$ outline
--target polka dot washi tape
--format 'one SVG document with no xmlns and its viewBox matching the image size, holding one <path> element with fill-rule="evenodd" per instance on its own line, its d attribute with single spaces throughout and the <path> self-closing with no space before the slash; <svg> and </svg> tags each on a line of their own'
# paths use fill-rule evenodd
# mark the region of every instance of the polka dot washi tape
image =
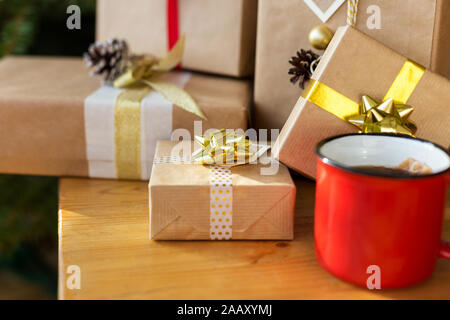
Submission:
<svg viewBox="0 0 450 320">
<path fill-rule="evenodd" d="M 232 176 L 231 169 L 229 168 L 217 166 L 212 166 L 210 170 L 210 238 L 213 240 L 230 240 L 232 237 L 232 221 L 233 207 Z"/>
</svg>

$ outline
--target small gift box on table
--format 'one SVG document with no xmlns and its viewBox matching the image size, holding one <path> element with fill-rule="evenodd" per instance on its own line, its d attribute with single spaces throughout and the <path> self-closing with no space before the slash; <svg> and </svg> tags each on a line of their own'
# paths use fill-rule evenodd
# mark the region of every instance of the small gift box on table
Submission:
<svg viewBox="0 0 450 320">
<path fill-rule="evenodd" d="M 445 78 L 426 70 L 421 66 L 402 56 L 354 28 L 348 26 L 339 28 L 323 57 L 307 87 L 295 106 L 280 134 L 273 148 L 273 156 L 293 169 L 310 177 L 316 177 L 316 158 L 314 151 L 316 144 L 327 137 L 341 134 L 357 132 L 359 128 L 353 124 L 362 125 L 363 131 L 370 129 L 374 132 L 398 133 L 413 134 L 420 138 L 426 139 L 447 147 L 450 142 L 450 114 L 449 110 L 450 94 L 450 82 Z M 361 106 L 370 104 L 371 98 L 377 101 L 374 105 L 385 101 L 385 103 L 371 110 L 366 110 Z M 363 103 L 359 102 L 366 96 Z"/>
<path fill-rule="evenodd" d="M 280 164 L 277 170 L 266 175 L 261 173 L 269 166 L 260 163 L 231 166 L 201 165 L 179 160 L 191 153 L 193 141 L 176 142 L 159 141 L 157 146 L 155 160 L 149 185 L 150 217 L 150 238 L 157 240 L 213 240 L 217 239 L 250 240 L 293 240 L 294 220 L 295 186 L 286 167 Z M 179 159 L 177 155 L 170 157 L 175 147 L 179 150 L 184 150 Z"/>
<path fill-rule="evenodd" d="M 314 27 L 324 24 L 334 32 L 338 27 L 346 24 L 348 15 L 348 2 L 357 3 L 356 28 L 403 55 L 423 65 L 428 69 L 443 75 L 450 74 L 450 0 L 403 0 L 397 1 L 371 0 L 264 0 L 259 2 L 255 78 L 255 125 L 261 128 L 282 128 L 301 92 L 299 85 L 290 85 L 288 71 L 291 66 L 287 61 L 301 49 L 309 50 L 311 46 L 308 41 L 308 34 Z M 321 55 L 321 51 L 313 49 L 317 53 Z"/>
<path fill-rule="evenodd" d="M 90 77 L 82 60 L 71 58 L 25 57 L 9 57 L 0 61 L 0 132 L 2 136 L 0 143 L 0 172 L 43 175 L 72 176 L 145 180 L 149 179 L 157 139 L 171 139 L 172 130 L 186 129 L 183 133 L 193 137 L 195 121 L 201 121 L 200 117 L 171 104 L 159 93 L 151 90 L 135 95 L 127 89 L 119 89 L 106 85 L 102 86 L 98 80 Z M 184 89 L 195 100 L 207 119 L 198 123 L 198 130 L 203 131 L 212 128 L 223 128 L 246 129 L 251 98 L 251 86 L 245 81 L 175 71 L 164 74 L 164 80 Z"/>
<path fill-rule="evenodd" d="M 108 0 L 97 0 L 97 40 L 104 41 L 110 38 L 126 38 L 134 49 L 139 53 L 151 52 L 158 56 L 164 56 L 172 44 L 176 42 L 178 35 L 185 33 L 187 37 L 186 50 L 183 62 L 183 67 L 189 69 L 232 76 L 245 76 L 253 74 L 256 31 L 257 0 L 235 0 L 231 1 L 215 0 Z"/>
</svg>

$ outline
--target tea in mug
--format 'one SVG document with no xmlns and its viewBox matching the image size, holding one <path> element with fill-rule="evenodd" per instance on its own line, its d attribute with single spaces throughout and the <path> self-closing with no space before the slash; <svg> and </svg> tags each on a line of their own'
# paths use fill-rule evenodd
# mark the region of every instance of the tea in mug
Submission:
<svg viewBox="0 0 450 320">
<path fill-rule="evenodd" d="M 409 158 L 396 167 L 374 166 L 353 166 L 354 169 L 362 170 L 371 174 L 378 175 L 391 175 L 407 177 L 410 176 L 417 176 L 424 175 L 432 173 L 432 169 L 427 165 L 412 158 Z"/>
</svg>

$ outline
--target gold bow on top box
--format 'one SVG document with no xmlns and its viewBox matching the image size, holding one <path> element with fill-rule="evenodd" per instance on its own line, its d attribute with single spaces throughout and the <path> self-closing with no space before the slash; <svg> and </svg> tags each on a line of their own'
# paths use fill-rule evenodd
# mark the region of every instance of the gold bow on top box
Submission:
<svg viewBox="0 0 450 320">
<path fill-rule="evenodd" d="M 274 157 L 293 169 L 310 177 L 316 177 L 316 157 L 314 151 L 316 144 L 325 138 L 336 135 L 357 132 L 358 128 L 349 122 L 357 123 L 358 116 L 362 116 L 360 105 L 363 97 L 367 96 L 379 102 L 393 99 L 395 107 L 402 111 L 406 106 L 409 114 L 403 126 L 397 126 L 398 132 L 405 133 L 404 129 L 414 123 L 417 130 L 411 130 L 416 137 L 426 139 L 448 148 L 450 141 L 450 82 L 445 78 L 429 71 L 357 30 L 349 26 L 339 28 L 321 60 L 307 87 L 295 106 L 280 134 L 273 148 Z M 394 127 L 390 126 L 382 127 L 380 122 L 371 129 L 389 133 Z"/>
<path fill-rule="evenodd" d="M 294 233 L 294 210 L 296 189 L 287 168 L 280 163 L 278 170 L 268 175 L 261 174 L 261 168 L 270 168 L 270 165 L 261 163 L 232 166 L 203 165 L 189 162 L 185 163 L 182 159 L 191 154 L 170 157 L 175 147 L 193 151 L 193 142 L 189 141 L 177 142 L 159 141 L 157 146 L 155 160 L 149 185 L 150 237 L 156 240 L 292 240 Z"/>
</svg>

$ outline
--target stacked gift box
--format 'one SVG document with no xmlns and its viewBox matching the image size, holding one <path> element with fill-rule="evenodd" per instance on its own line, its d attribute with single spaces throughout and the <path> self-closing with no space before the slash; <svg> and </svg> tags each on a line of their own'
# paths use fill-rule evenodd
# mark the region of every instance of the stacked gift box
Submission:
<svg viewBox="0 0 450 320">
<path fill-rule="evenodd" d="M 2 142 L 1 170 L 6 173 L 13 173 L 110 178 L 121 178 L 120 174 L 116 170 L 116 138 L 118 134 L 116 106 L 123 90 L 102 84 L 98 79 L 89 76 L 82 59 L 67 58 L 27 57 L 6 57 L 0 64 L 0 74 L 4 75 L 16 73 L 10 77 L 1 77 L 0 82 L 2 123 L 1 127 L 7 139 Z M 200 135 L 205 130 L 212 128 L 246 129 L 251 98 L 250 87 L 248 81 L 180 71 L 174 71 L 165 75 L 166 80 L 179 85 L 196 100 L 208 120 L 203 120 L 199 117 L 178 107 L 174 107 L 155 92 L 150 93 L 143 98 L 136 116 L 139 122 L 139 131 L 135 137 L 140 146 L 141 175 L 122 178 L 140 179 L 148 180 L 157 140 L 165 139 L 169 140 L 173 130 L 186 129 L 188 133 L 194 134 L 195 121 L 199 121 L 197 131 Z"/>
<path fill-rule="evenodd" d="M 449 118 L 450 83 L 444 76 L 448 74 L 450 55 L 449 3 L 443 0 L 359 1 L 359 14 L 350 19 L 347 1 L 334 1 L 331 12 L 324 9 L 330 1 L 264 0 L 249 0 L 222 1 L 182 0 L 123 1 L 99 0 L 97 15 L 97 41 L 102 42 L 113 37 L 127 41 L 128 54 L 136 54 L 136 63 L 107 74 L 109 82 L 90 76 L 81 58 L 7 57 L 0 61 L 0 131 L 4 137 L 0 143 L 0 172 L 6 173 L 144 180 L 149 181 L 150 238 L 158 240 L 229 239 L 294 239 L 293 217 L 296 189 L 287 167 L 314 179 L 316 172 L 315 146 L 320 140 L 334 135 L 360 131 L 347 120 L 349 116 L 361 115 L 360 99 L 367 95 L 380 103 L 390 98 L 396 103 L 415 107 L 411 118 L 417 125 L 415 136 L 446 146 L 450 144 Z M 192 152 L 197 149 L 191 140 L 197 139 L 206 155 L 214 158 L 219 150 L 226 152 L 238 145 L 253 144 L 245 136 L 245 130 L 252 129 L 283 129 L 271 150 L 258 155 L 257 162 L 229 166 L 211 161 L 192 162 Z M 320 24 L 334 36 L 324 52 L 315 49 L 316 68 L 310 71 L 311 58 L 301 79 L 304 90 L 289 82 L 289 59 L 302 49 L 309 50 L 308 35 L 311 29 Z M 169 60 L 181 38 L 185 41 L 181 65 Z M 89 61 L 95 65 L 94 54 L 103 54 L 99 46 L 89 51 Z M 260 173 L 275 163 L 279 166 L 276 173 L 267 175 Z M 233 129 L 231 137 L 219 129 Z M 254 96 L 251 79 L 255 65 Z M 161 61 L 171 61 L 169 69 Z M 383 12 L 382 18 L 377 16 L 378 9 Z"/>
<path fill-rule="evenodd" d="M 414 105 L 414 111 L 411 117 L 418 125 L 417 136 L 447 147 L 450 143 L 450 136 L 448 104 L 450 97 L 448 89 L 450 84 L 448 79 L 427 70 L 355 29 L 348 26 L 338 29 L 313 76 L 308 86 L 298 100 L 282 130 L 274 148 L 275 157 L 290 167 L 310 177 L 315 177 L 316 167 L 314 149 L 316 144 L 327 137 L 354 132 L 358 132 L 358 128 L 344 120 L 348 114 L 358 114 L 361 99 L 365 94 L 380 102 L 392 98 L 400 103 Z M 323 91 L 331 97 L 328 101 L 320 97 Z"/>
<path fill-rule="evenodd" d="M 347 24 L 348 7 L 346 1 L 333 1 L 323 0 L 309 1 L 285 0 L 273 1 L 260 1 L 259 6 L 255 76 L 255 124 L 261 127 L 282 129 L 301 92 L 298 87 L 286 85 L 287 60 L 301 49 L 309 49 L 308 37 L 310 30 L 319 25 L 328 27 L 334 33 L 338 27 Z M 429 0 L 425 1 L 409 0 L 402 1 L 360 0 L 358 5 L 356 18 L 353 22 L 356 28 L 400 54 L 413 60 L 430 70 L 445 76 L 450 74 L 449 54 L 450 24 L 448 17 L 450 4 L 444 0 Z M 340 5 L 332 16 L 326 10 L 332 3 Z M 321 53 L 321 49 L 314 52 Z"/>
</svg>

